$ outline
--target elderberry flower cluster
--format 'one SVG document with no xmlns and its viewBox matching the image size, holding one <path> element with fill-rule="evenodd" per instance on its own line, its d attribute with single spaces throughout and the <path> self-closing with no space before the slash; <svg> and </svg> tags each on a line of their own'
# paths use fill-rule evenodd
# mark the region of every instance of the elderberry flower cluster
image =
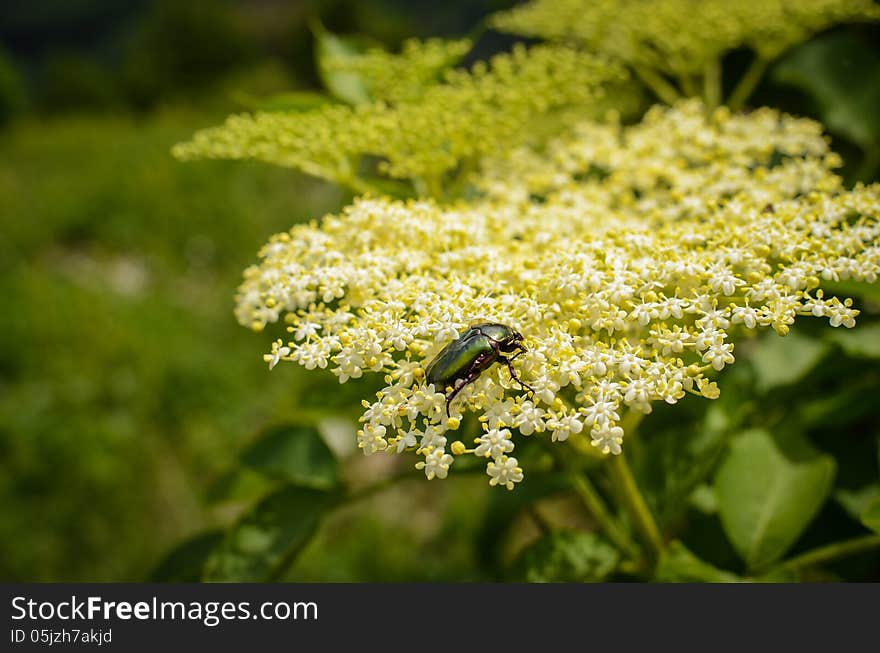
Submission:
<svg viewBox="0 0 880 653">
<path fill-rule="evenodd" d="M 364 454 L 415 452 L 428 479 L 445 478 L 459 455 L 486 459 L 490 484 L 513 488 L 525 474 L 514 454 L 517 439 L 531 436 L 559 442 L 582 437 L 604 454 L 620 454 L 625 435 L 620 419 L 627 410 L 650 414 L 654 402 L 676 403 L 689 394 L 712 399 L 720 395 L 715 375 L 736 360 L 734 340 L 741 332 L 769 328 L 784 336 L 798 317 L 824 318 L 833 326 L 852 327 L 858 312 L 849 299 L 823 293 L 823 283 L 844 279 L 875 282 L 880 271 L 880 186 L 844 188 L 833 170 L 839 163 L 816 124 L 766 109 L 738 116 L 723 109 L 710 113 L 696 101 L 654 109 L 635 127 L 585 122 L 541 148 L 519 147 L 484 160 L 478 176 L 480 199 L 453 204 L 362 197 L 342 212 L 275 236 L 261 249 L 259 263 L 247 269 L 237 299 L 236 318 L 257 331 L 280 321 L 288 335 L 275 341 L 265 358 L 271 367 L 283 361 L 332 371 L 342 383 L 370 374 L 381 375 L 386 385 L 373 400 L 364 400 L 358 442 Z M 500 322 L 522 333 L 528 351 L 514 360 L 515 373 L 535 391 L 523 392 L 504 365 L 493 365 L 463 389 L 447 408 L 446 389 L 425 382 L 428 362 L 476 321 Z M 466 412 L 478 416 L 483 434 L 459 433 Z"/>
<path fill-rule="evenodd" d="M 469 70 L 448 70 L 439 84 L 437 69 L 444 63 L 451 65 L 463 46 L 410 46 L 400 55 L 369 53 L 353 61 L 345 60 L 337 64 L 357 66 L 360 73 L 373 73 L 365 82 L 379 96 L 376 100 L 355 105 L 329 104 L 297 114 L 269 112 L 232 116 L 221 126 L 199 131 L 190 142 L 177 145 L 173 153 L 180 158 L 254 159 L 294 168 L 362 191 L 370 189 L 358 176 L 366 157 L 380 160 L 380 172 L 393 179 L 411 181 L 420 195 L 435 194 L 448 177 L 490 153 L 498 153 L 528 141 L 535 133 L 535 124 L 555 112 L 576 109 L 583 115 L 598 116 L 608 108 L 599 99 L 626 81 L 626 71 L 600 57 L 557 46 L 515 47 L 511 52 L 499 54 L 488 63 L 478 62 Z M 387 95 L 392 81 L 378 71 L 404 68 L 413 58 L 419 62 L 417 74 L 405 76 L 396 94 Z M 403 59 L 386 70 L 381 66 L 397 57 Z M 620 89 L 624 103 L 630 97 Z"/>
<path fill-rule="evenodd" d="M 499 29 L 519 34 L 581 45 L 589 50 L 615 57 L 635 67 L 678 76 L 701 75 L 706 66 L 727 52 L 740 48 L 751 48 L 761 60 L 772 60 L 792 46 L 838 23 L 880 19 L 880 7 L 871 0 L 743 0 L 654 0 L 534 0 L 493 17 L 492 24 Z"/>
</svg>

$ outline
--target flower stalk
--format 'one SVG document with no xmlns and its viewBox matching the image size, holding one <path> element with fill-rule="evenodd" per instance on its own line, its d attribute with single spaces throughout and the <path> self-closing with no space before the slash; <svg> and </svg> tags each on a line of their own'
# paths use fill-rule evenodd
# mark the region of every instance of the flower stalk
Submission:
<svg viewBox="0 0 880 653">
<path fill-rule="evenodd" d="M 727 103 L 731 111 L 737 111 L 741 109 L 757 87 L 761 80 L 771 60 L 761 56 L 757 56 L 752 62 L 749 67 L 741 78 L 729 97 Z"/>
<path fill-rule="evenodd" d="M 659 559 L 665 547 L 661 532 L 635 480 L 624 454 L 611 456 L 608 465 L 609 474 L 613 484 L 620 497 L 622 503 L 632 519 L 636 529 L 642 538 L 647 551 L 651 559 L 655 561 Z"/>
</svg>

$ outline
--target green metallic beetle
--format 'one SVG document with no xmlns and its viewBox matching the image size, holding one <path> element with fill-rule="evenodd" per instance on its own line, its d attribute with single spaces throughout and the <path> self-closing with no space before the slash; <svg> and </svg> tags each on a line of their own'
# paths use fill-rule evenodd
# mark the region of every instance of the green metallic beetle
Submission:
<svg viewBox="0 0 880 653">
<path fill-rule="evenodd" d="M 502 324 L 488 322 L 471 326 L 456 339 L 443 348 L 426 367 L 426 382 L 438 389 L 449 386 L 453 388 L 446 397 L 446 413 L 449 418 L 449 404 L 464 387 L 478 378 L 481 373 L 497 362 L 506 364 L 512 377 L 521 387 L 534 393 L 533 389 L 518 378 L 512 365 L 512 360 L 526 351 L 526 347 L 522 344 L 523 336 L 512 328 Z M 515 352 L 514 356 L 508 357 L 503 355 Z"/>
</svg>

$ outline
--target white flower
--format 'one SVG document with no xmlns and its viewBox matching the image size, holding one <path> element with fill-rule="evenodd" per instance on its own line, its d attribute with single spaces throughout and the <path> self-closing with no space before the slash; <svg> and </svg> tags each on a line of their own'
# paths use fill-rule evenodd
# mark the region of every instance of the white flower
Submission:
<svg viewBox="0 0 880 653">
<path fill-rule="evenodd" d="M 489 462 L 487 466 L 487 473 L 490 477 L 489 482 L 491 486 L 501 485 L 510 490 L 514 489 L 514 484 L 523 480 L 523 471 L 518 465 L 517 459 L 512 457 L 503 456 L 498 460 Z"/>
<path fill-rule="evenodd" d="M 618 426 L 613 426 L 608 423 L 600 427 L 594 427 L 591 432 L 592 439 L 591 444 L 599 449 L 605 454 L 611 453 L 618 456 L 622 450 L 621 446 L 624 433 L 622 428 Z"/>
<path fill-rule="evenodd" d="M 426 454 L 425 461 L 419 462 L 415 465 L 416 469 L 424 470 L 428 480 L 432 480 L 436 477 L 442 479 L 446 479 L 450 467 L 454 460 L 453 456 L 447 454 L 441 449 L 437 448 Z"/>
<path fill-rule="evenodd" d="M 511 452 L 514 448 L 514 444 L 511 440 L 511 433 L 509 429 L 496 429 L 492 428 L 477 440 L 479 443 L 475 450 L 475 454 L 478 456 L 490 457 L 494 459 L 500 458 L 503 454 Z"/>
<path fill-rule="evenodd" d="M 720 344 L 712 344 L 702 356 L 703 361 L 711 364 L 714 369 L 719 371 L 723 369 L 726 364 L 733 363 L 735 359 L 732 353 L 734 346 L 733 344 Z"/>
<path fill-rule="evenodd" d="M 514 421 L 514 425 L 522 434 L 527 436 L 537 432 L 543 432 L 546 428 L 543 411 L 535 406 L 531 401 L 524 401 L 519 407 L 519 412 Z"/>
<path fill-rule="evenodd" d="M 358 431 L 358 444 L 363 450 L 366 455 L 369 455 L 387 448 L 388 444 L 387 440 L 385 439 L 386 429 L 384 425 L 365 424 L 363 429 Z"/>
<path fill-rule="evenodd" d="M 616 421 L 620 419 L 620 415 L 616 412 L 619 404 L 615 401 L 604 401 L 596 400 L 590 397 L 592 404 L 583 409 L 585 420 L 588 424 L 601 426 L 611 421 Z"/>
<path fill-rule="evenodd" d="M 557 419 L 553 418 L 548 421 L 548 427 L 552 429 L 551 438 L 553 442 L 567 440 L 570 434 L 579 434 L 583 429 L 584 424 L 579 418 L 577 414 L 573 413 Z"/>
<path fill-rule="evenodd" d="M 407 448 L 415 447 L 417 444 L 417 436 L 421 436 L 423 434 L 417 430 L 410 430 L 405 432 L 401 431 L 397 441 L 397 453 L 401 453 Z"/>
<path fill-rule="evenodd" d="M 270 370 L 274 368 L 282 358 L 289 356 L 291 352 L 291 348 L 285 345 L 282 346 L 282 340 L 278 340 L 272 344 L 272 353 L 264 355 L 264 361 L 268 363 Z"/>
<path fill-rule="evenodd" d="M 737 324 L 741 323 L 750 329 L 754 329 L 758 323 L 758 312 L 751 306 L 746 305 L 735 307 L 732 312 L 732 323 Z"/>
<path fill-rule="evenodd" d="M 826 309 L 829 317 L 829 322 L 832 327 L 837 327 L 842 325 L 848 328 L 853 328 L 855 325 L 855 317 L 859 314 L 858 310 L 850 308 L 851 300 L 847 300 L 844 304 L 835 298 L 834 303 Z"/>
</svg>

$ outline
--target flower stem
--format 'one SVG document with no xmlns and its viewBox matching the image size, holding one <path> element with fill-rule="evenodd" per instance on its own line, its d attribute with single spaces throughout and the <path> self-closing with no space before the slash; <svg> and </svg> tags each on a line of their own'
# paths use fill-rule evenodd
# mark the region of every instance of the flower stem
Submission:
<svg viewBox="0 0 880 653">
<path fill-rule="evenodd" d="M 661 75 L 652 69 L 638 66 L 634 68 L 636 74 L 654 93 L 660 100 L 670 105 L 674 104 L 682 97 L 677 89 Z"/>
<path fill-rule="evenodd" d="M 728 99 L 727 104 L 732 111 L 739 111 L 757 87 L 767 68 L 770 62 L 770 60 L 759 55 L 753 61 L 740 80 Z"/>
<path fill-rule="evenodd" d="M 612 481 L 644 542 L 653 560 L 658 560 L 664 548 L 664 542 L 659 528 L 645 501 L 636 483 L 624 454 L 610 456 L 609 470 Z"/>
<path fill-rule="evenodd" d="M 573 487 L 591 515 L 598 523 L 609 539 L 622 551 L 630 555 L 638 555 L 637 549 L 625 531 L 616 521 L 607 508 L 598 492 L 584 473 L 571 473 L 571 479 Z"/>
<path fill-rule="evenodd" d="M 780 568 L 786 570 L 796 570 L 801 568 L 813 566 L 880 547 L 880 535 L 868 535 L 837 542 L 817 548 L 795 557 L 781 564 Z"/>
<path fill-rule="evenodd" d="M 716 58 L 707 64 L 703 77 L 704 87 L 703 91 L 705 103 L 710 111 L 715 109 L 720 105 L 722 98 L 722 67 L 720 58 Z"/>
<path fill-rule="evenodd" d="M 678 75 L 679 85 L 688 97 L 695 97 L 699 95 L 698 85 L 694 81 L 693 77 L 687 74 Z"/>
</svg>

